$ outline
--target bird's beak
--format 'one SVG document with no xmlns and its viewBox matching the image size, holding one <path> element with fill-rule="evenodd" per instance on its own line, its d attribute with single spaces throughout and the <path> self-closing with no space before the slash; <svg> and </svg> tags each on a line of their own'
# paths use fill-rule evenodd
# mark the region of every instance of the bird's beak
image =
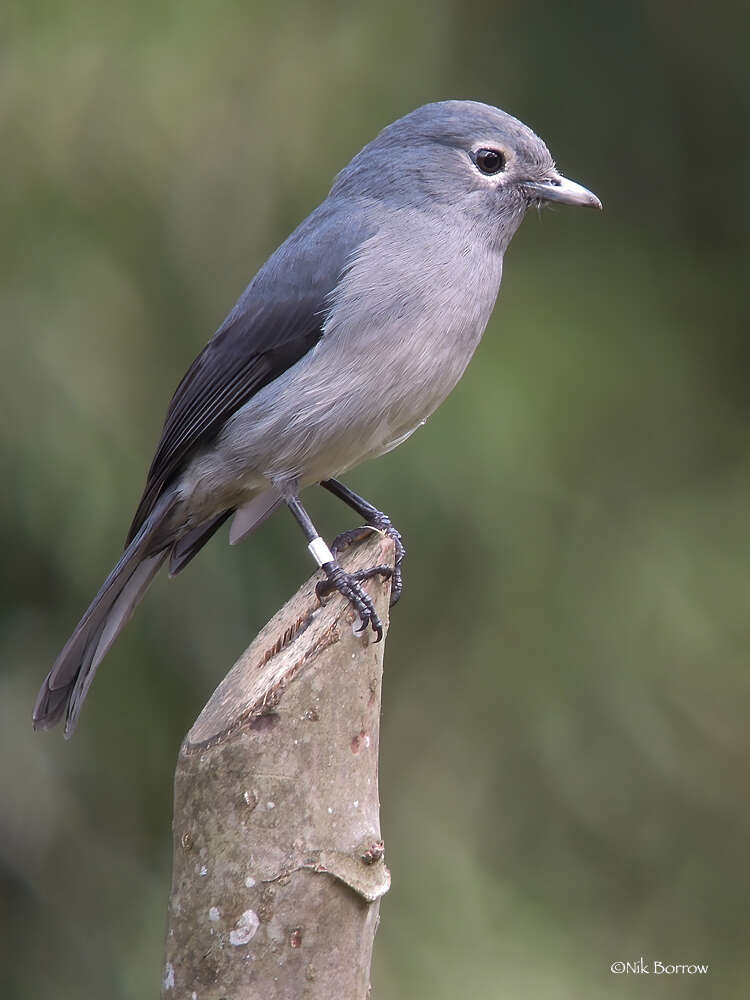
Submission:
<svg viewBox="0 0 750 1000">
<path fill-rule="evenodd" d="M 602 210 L 602 203 L 596 195 L 581 185 L 556 173 L 541 181 L 527 182 L 522 185 L 531 198 L 538 198 L 546 201 L 595 208 Z"/>
</svg>

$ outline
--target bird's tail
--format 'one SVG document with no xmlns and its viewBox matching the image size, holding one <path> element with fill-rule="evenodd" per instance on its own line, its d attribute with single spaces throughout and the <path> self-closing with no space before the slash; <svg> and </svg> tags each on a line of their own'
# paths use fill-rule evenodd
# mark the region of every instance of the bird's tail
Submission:
<svg viewBox="0 0 750 1000">
<path fill-rule="evenodd" d="M 132 614 L 158 570 L 169 554 L 172 539 L 164 538 L 160 529 L 172 506 L 172 498 L 165 496 L 158 502 L 105 581 L 56 660 L 39 693 L 33 712 L 33 724 L 36 729 L 50 729 L 66 714 L 65 735 L 68 739 L 74 732 L 80 710 L 99 664 Z"/>
</svg>

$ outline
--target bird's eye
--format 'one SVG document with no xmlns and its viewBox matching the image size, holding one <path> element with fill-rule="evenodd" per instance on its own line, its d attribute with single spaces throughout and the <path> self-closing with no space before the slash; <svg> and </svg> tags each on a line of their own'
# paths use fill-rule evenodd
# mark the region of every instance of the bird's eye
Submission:
<svg viewBox="0 0 750 1000">
<path fill-rule="evenodd" d="M 477 151 L 474 158 L 477 166 L 480 171 L 485 174 L 490 175 L 498 173 L 504 169 L 506 161 L 504 155 L 498 150 L 486 148 L 482 148 Z"/>
</svg>

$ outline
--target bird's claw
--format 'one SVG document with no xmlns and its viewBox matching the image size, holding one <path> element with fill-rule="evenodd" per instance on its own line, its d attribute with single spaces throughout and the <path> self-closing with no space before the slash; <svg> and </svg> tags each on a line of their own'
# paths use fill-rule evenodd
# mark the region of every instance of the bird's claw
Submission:
<svg viewBox="0 0 750 1000">
<path fill-rule="evenodd" d="M 336 536 L 332 544 L 333 552 L 339 552 L 351 545 L 364 540 L 374 530 L 379 531 L 394 541 L 395 555 L 394 569 L 390 573 L 392 583 L 391 587 L 390 606 L 395 605 L 401 596 L 403 589 L 403 580 L 401 566 L 406 554 L 406 550 L 399 532 L 393 525 L 387 515 L 377 512 L 372 518 L 370 523 L 344 532 Z"/>
<path fill-rule="evenodd" d="M 333 553 L 338 553 L 346 549 L 350 546 L 363 541 L 378 529 L 371 525 L 362 525 L 362 526 L 345 531 L 337 535 L 332 542 L 331 546 Z"/>
<path fill-rule="evenodd" d="M 316 593 L 319 598 L 323 598 L 335 590 L 342 594 L 353 606 L 360 618 L 361 626 L 355 631 L 362 632 L 371 626 L 376 635 L 376 642 L 382 641 L 383 633 L 383 625 L 371 599 L 360 583 L 379 575 L 385 578 L 393 577 L 394 571 L 391 566 L 381 565 L 349 573 L 335 564 L 326 564 L 323 568 L 327 575 L 327 579 L 316 584 Z"/>
</svg>

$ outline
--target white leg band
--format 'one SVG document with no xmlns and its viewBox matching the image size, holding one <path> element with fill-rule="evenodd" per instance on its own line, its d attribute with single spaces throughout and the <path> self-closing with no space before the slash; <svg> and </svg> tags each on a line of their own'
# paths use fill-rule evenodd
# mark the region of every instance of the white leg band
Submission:
<svg viewBox="0 0 750 1000">
<path fill-rule="evenodd" d="M 334 557 L 326 543 L 319 535 L 308 544 L 308 549 L 320 568 L 326 563 L 334 561 Z"/>
</svg>

